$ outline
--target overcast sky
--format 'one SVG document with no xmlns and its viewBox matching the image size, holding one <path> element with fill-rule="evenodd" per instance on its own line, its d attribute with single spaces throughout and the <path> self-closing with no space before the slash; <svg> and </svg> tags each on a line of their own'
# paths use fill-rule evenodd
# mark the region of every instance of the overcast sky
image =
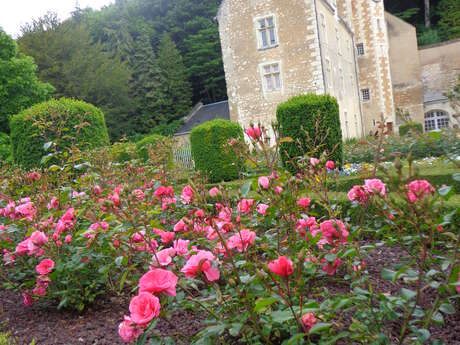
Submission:
<svg viewBox="0 0 460 345">
<path fill-rule="evenodd" d="M 61 20 L 66 19 L 75 8 L 76 0 L 0 0 L 0 26 L 9 34 L 15 37 L 20 33 L 20 27 L 34 19 L 41 17 L 49 11 L 56 12 Z M 79 5 L 81 8 L 90 7 L 97 9 L 114 2 L 114 0 L 78 0 Z"/>
</svg>

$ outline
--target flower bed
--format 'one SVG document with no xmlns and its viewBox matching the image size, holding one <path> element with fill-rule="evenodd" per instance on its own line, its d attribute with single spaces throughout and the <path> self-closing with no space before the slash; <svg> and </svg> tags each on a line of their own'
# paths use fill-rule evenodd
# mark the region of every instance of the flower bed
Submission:
<svg viewBox="0 0 460 345">
<path fill-rule="evenodd" d="M 71 164 L 42 171 L 28 172 L 5 170 L 1 181 L 0 234 L 3 262 L 0 270 L 3 286 L 22 294 L 25 306 L 36 308 L 46 301 L 61 309 L 87 310 L 94 302 L 118 295 L 127 297 L 124 317 L 118 320 L 118 333 L 123 341 L 141 344 L 185 343 L 204 344 L 244 343 L 255 344 L 322 344 L 349 341 L 362 344 L 384 341 L 411 344 L 447 337 L 439 329 L 458 313 L 459 247 L 458 210 L 446 210 L 443 204 L 455 191 L 445 186 L 438 189 L 427 181 L 416 178 L 411 161 L 407 172 L 397 168 L 394 175 L 381 166 L 381 179 L 373 176 L 349 188 L 347 208 L 328 190 L 339 178 L 334 162 L 316 158 L 299 160 L 300 172 L 294 176 L 276 169 L 277 154 L 264 145 L 265 128 L 252 138 L 252 147 L 265 153 L 263 165 L 269 168 L 270 174 L 245 182 L 236 195 L 222 186 L 209 188 L 204 177 L 197 175 L 180 191 L 174 187 L 174 174 L 161 157 L 153 166 L 136 161 L 110 165 L 104 152 L 95 153 L 86 164 Z M 173 331 L 178 323 L 170 317 L 185 310 L 192 310 L 202 317 L 202 329 L 195 335 L 163 331 L 165 321 Z M 249 159 L 253 156 L 243 142 L 232 141 L 232 148 Z M 379 260 L 379 256 L 388 256 L 388 260 Z M 401 255 L 389 260 L 397 252 Z"/>
</svg>

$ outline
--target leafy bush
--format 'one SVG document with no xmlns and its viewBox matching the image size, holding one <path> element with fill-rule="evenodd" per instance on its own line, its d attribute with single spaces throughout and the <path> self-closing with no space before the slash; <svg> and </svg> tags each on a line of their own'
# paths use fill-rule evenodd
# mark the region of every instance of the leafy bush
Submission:
<svg viewBox="0 0 460 345">
<path fill-rule="evenodd" d="M 26 168 L 37 167 L 45 154 L 44 145 L 48 143 L 49 148 L 53 147 L 56 152 L 61 152 L 71 147 L 76 147 L 83 150 L 96 148 L 110 144 L 103 112 L 93 105 L 77 100 L 62 98 L 38 104 L 12 117 L 10 123 L 14 162 Z"/>
<path fill-rule="evenodd" d="M 111 158 L 114 162 L 121 163 L 127 162 L 138 157 L 138 153 L 137 148 L 135 144 L 130 142 L 118 142 L 116 143 L 115 143 L 111 146 L 110 151 Z"/>
<path fill-rule="evenodd" d="M 195 168 L 208 176 L 211 183 L 232 180 L 238 178 L 243 166 L 243 162 L 235 153 L 230 150 L 228 146 L 230 139 L 241 139 L 243 136 L 243 131 L 239 124 L 220 119 L 216 119 L 205 123 L 193 129 L 190 136 L 192 155 L 195 162 Z"/>
<path fill-rule="evenodd" d="M 405 136 L 409 134 L 409 136 L 412 132 L 423 133 L 423 126 L 421 123 L 413 122 L 409 122 L 404 124 L 399 127 L 399 132 L 400 136 Z"/>
<path fill-rule="evenodd" d="M 343 160 L 342 147 L 342 136 L 339 115 L 339 108 L 336 99 L 328 95 L 322 95 L 309 94 L 301 96 L 296 96 L 278 106 L 277 111 L 277 118 L 279 125 L 280 136 L 292 138 L 292 142 L 281 143 L 280 152 L 283 163 L 291 172 L 295 172 L 297 168 L 294 160 L 305 155 L 310 155 L 319 157 L 323 152 L 326 152 L 328 159 L 335 161 L 337 165 L 341 165 Z"/>
<path fill-rule="evenodd" d="M 0 163 L 9 160 L 10 154 L 11 156 L 11 151 L 10 138 L 8 134 L 0 132 Z"/>
<path fill-rule="evenodd" d="M 165 137 L 161 135 L 157 134 L 153 134 L 146 136 L 137 142 L 136 145 L 138 152 L 139 156 L 145 161 L 149 161 L 149 147 L 154 147 L 159 141 L 164 139 Z"/>
</svg>

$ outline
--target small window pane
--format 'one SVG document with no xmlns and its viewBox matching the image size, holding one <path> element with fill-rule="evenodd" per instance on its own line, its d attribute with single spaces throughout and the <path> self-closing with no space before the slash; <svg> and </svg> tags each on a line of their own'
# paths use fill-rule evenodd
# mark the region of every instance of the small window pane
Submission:
<svg viewBox="0 0 460 345">
<path fill-rule="evenodd" d="M 266 27 L 266 23 L 265 19 L 263 19 L 259 21 L 260 25 L 260 28 L 263 29 Z"/>
<path fill-rule="evenodd" d="M 270 67 L 272 67 L 272 71 L 275 73 L 279 72 L 279 64 L 274 64 Z"/>
<path fill-rule="evenodd" d="M 279 73 L 274 75 L 275 79 L 275 85 L 277 90 L 281 89 L 280 73 L 279 75 Z"/>
<path fill-rule="evenodd" d="M 270 42 L 272 45 L 276 44 L 276 41 L 275 30 L 273 27 L 269 29 L 270 35 Z"/>
<path fill-rule="evenodd" d="M 261 32 L 262 42 L 262 46 L 264 47 L 268 46 L 267 33 L 265 30 Z"/>
<path fill-rule="evenodd" d="M 357 49 L 358 55 L 364 55 L 364 47 L 363 43 L 359 43 L 358 45 L 357 43 Z"/>
<path fill-rule="evenodd" d="M 268 75 L 265 77 L 266 79 L 267 90 L 269 91 L 273 90 L 273 84 L 271 75 Z"/>
<path fill-rule="evenodd" d="M 269 17 L 268 19 L 267 17 L 268 27 L 273 27 L 274 25 L 273 17 Z"/>
<path fill-rule="evenodd" d="M 270 66 L 266 65 L 268 66 L 264 66 L 264 73 L 266 74 L 270 74 L 271 72 Z"/>
</svg>

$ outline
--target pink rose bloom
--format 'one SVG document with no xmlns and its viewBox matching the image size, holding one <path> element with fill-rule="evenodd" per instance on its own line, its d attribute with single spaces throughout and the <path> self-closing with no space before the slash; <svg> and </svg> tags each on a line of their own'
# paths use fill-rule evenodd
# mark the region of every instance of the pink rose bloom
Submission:
<svg viewBox="0 0 460 345">
<path fill-rule="evenodd" d="M 32 202 L 27 202 L 20 205 L 15 208 L 15 213 L 20 217 L 30 221 L 32 220 L 36 213 L 36 210 Z"/>
<path fill-rule="evenodd" d="M 46 296 L 46 288 L 42 286 L 36 286 L 32 291 L 33 295 L 41 297 Z"/>
<path fill-rule="evenodd" d="M 348 192 L 348 199 L 352 202 L 358 201 L 359 203 L 364 204 L 368 199 L 368 195 L 364 187 L 356 185 Z"/>
<path fill-rule="evenodd" d="M 330 170 L 334 170 L 335 169 L 335 165 L 334 161 L 329 160 L 329 161 L 326 162 L 326 168 Z"/>
<path fill-rule="evenodd" d="M 262 215 L 265 215 L 267 210 L 269 207 L 269 205 L 261 203 L 257 207 L 257 212 Z"/>
<path fill-rule="evenodd" d="M 338 258 L 332 263 L 328 263 L 322 267 L 323 271 L 325 271 L 328 275 L 333 276 L 336 272 L 341 263 L 341 259 L 339 258 Z"/>
<path fill-rule="evenodd" d="M 209 190 L 209 195 L 214 198 L 215 197 L 216 197 L 220 194 L 220 190 L 216 187 L 214 187 Z"/>
<path fill-rule="evenodd" d="M 256 233 L 252 231 L 245 229 L 243 230 L 242 230 L 238 233 L 232 236 L 228 239 L 227 245 L 229 249 L 233 249 L 235 248 L 240 252 L 246 251 L 249 245 L 250 245 L 254 244 Z"/>
<path fill-rule="evenodd" d="M 32 305 L 33 303 L 33 299 L 31 295 L 29 293 L 25 292 L 22 294 L 23 298 L 23 302 L 25 307 L 28 307 Z"/>
<path fill-rule="evenodd" d="M 312 313 L 307 313 L 302 316 L 302 322 L 304 326 L 307 330 L 310 330 L 312 327 L 317 321 L 317 320 L 314 314 Z"/>
<path fill-rule="evenodd" d="M 384 183 L 379 179 L 366 179 L 365 181 L 364 188 L 368 193 L 372 195 L 376 195 L 385 196 L 386 194 L 386 188 Z"/>
<path fill-rule="evenodd" d="M 62 217 L 61 217 L 56 226 L 56 230 L 58 234 L 70 229 L 74 226 L 75 221 L 74 216 L 74 210 L 73 208 L 69 208 Z"/>
<path fill-rule="evenodd" d="M 283 192 L 283 188 L 279 186 L 276 186 L 275 189 L 275 193 L 279 195 Z"/>
<path fill-rule="evenodd" d="M 314 157 L 311 157 L 310 159 L 310 163 L 312 167 L 314 167 L 320 163 L 320 160 Z"/>
<path fill-rule="evenodd" d="M 163 244 L 167 244 L 171 242 L 175 237 L 175 233 L 173 232 L 168 232 L 164 231 L 159 234 L 159 235 Z"/>
<path fill-rule="evenodd" d="M 256 140 L 260 138 L 261 136 L 261 131 L 260 127 L 256 127 L 250 126 L 245 131 L 246 133 L 251 139 Z"/>
<path fill-rule="evenodd" d="M 46 275 L 50 273 L 54 268 L 55 264 L 53 260 L 49 259 L 43 259 L 36 267 L 36 272 L 41 275 Z"/>
<path fill-rule="evenodd" d="M 36 232 L 33 232 L 30 238 L 30 241 L 36 245 L 41 247 L 43 245 L 48 242 L 48 238 L 45 234 L 45 233 L 38 231 L 34 231 Z"/>
<path fill-rule="evenodd" d="M 410 182 L 407 187 L 408 189 L 407 195 L 409 200 L 411 203 L 415 203 L 415 202 L 423 199 L 424 197 L 434 193 L 436 191 L 433 187 L 428 181 L 424 180 L 417 180 Z"/>
<path fill-rule="evenodd" d="M 134 324 L 130 317 L 126 316 L 124 316 L 124 320 L 123 322 L 119 324 L 118 331 L 119 336 L 122 338 L 125 343 L 130 343 L 137 339 L 142 333 L 143 331 Z"/>
<path fill-rule="evenodd" d="M 297 205 L 300 207 L 304 208 L 308 208 L 310 206 L 311 200 L 307 197 L 302 197 L 304 198 L 300 198 L 297 202 Z"/>
<path fill-rule="evenodd" d="M 198 273 L 203 272 L 209 282 L 218 280 L 220 277 L 220 273 L 218 269 L 213 267 L 213 263 L 215 258 L 212 252 L 207 251 L 201 250 L 196 254 L 191 256 L 181 271 L 183 273 L 190 278 L 194 278 Z"/>
<path fill-rule="evenodd" d="M 194 194 L 194 192 L 191 186 L 188 185 L 183 188 L 181 196 L 181 199 L 184 204 L 190 204 L 191 200 L 192 201 Z"/>
<path fill-rule="evenodd" d="M 150 321 L 159 316 L 161 307 L 159 299 L 151 294 L 146 292 L 141 292 L 138 296 L 134 297 L 131 301 L 129 307 L 130 312 L 132 321 L 138 325 L 143 326 L 147 325 Z"/>
<path fill-rule="evenodd" d="M 163 292 L 171 296 L 176 296 L 176 287 L 178 280 L 177 276 L 173 272 L 166 270 L 157 268 L 150 271 L 142 276 L 139 282 L 139 292 L 148 292 L 154 294 L 162 293 Z"/>
<path fill-rule="evenodd" d="M 183 256 L 187 255 L 189 251 L 188 248 L 190 242 L 189 240 L 177 239 L 179 240 L 175 240 L 173 244 L 174 249 L 177 255 L 182 256 Z"/>
<path fill-rule="evenodd" d="M 71 243 L 72 239 L 72 236 L 70 235 L 66 235 L 65 239 L 64 240 L 65 243 L 67 244 Z"/>
<path fill-rule="evenodd" d="M 132 194 L 135 196 L 138 201 L 140 201 L 144 200 L 144 196 L 145 198 L 144 192 L 140 189 L 136 189 L 134 190 L 133 190 Z"/>
<path fill-rule="evenodd" d="M 268 268 L 275 274 L 282 277 L 286 277 L 290 275 L 294 272 L 294 269 L 293 264 L 291 260 L 285 256 L 280 256 L 279 258 L 273 261 L 272 261 L 268 264 Z"/>
<path fill-rule="evenodd" d="M 172 229 L 176 232 L 180 232 L 184 231 L 184 232 L 188 230 L 187 226 L 183 220 L 182 218 L 179 222 L 174 225 L 174 229 Z"/>
<path fill-rule="evenodd" d="M 203 210 L 199 209 L 195 212 L 194 216 L 195 214 L 195 217 L 199 218 L 203 218 L 204 216 L 205 215 Z"/>
<path fill-rule="evenodd" d="M 29 251 L 29 245 L 30 239 L 25 239 L 16 246 L 15 253 L 20 256 L 27 254 Z"/>
<path fill-rule="evenodd" d="M 334 242 L 334 240 L 340 240 L 340 242 L 346 243 L 349 233 L 346 228 L 343 222 L 339 220 L 325 220 L 320 225 L 320 229 L 323 237 L 327 242 L 327 243 L 332 245 Z"/>
<path fill-rule="evenodd" d="M 54 209 L 58 209 L 59 207 L 59 202 L 57 198 L 55 197 L 53 197 L 47 205 L 47 209 L 49 210 Z"/>
<path fill-rule="evenodd" d="M 41 174 L 38 172 L 31 172 L 29 173 L 28 173 L 27 177 L 30 181 L 34 182 L 32 181 L 37 181 L 41 179 Z"/>
<path fill-rule="evenodd" d="M 155 198 L 156 196 L 159 200 L 160 199 L 164 197 L 173 197 L 174 195 L 174 191 L 172 187 L 171 186 L 167 187 L 163 186 L 161 186 L 154 192 Z"/>
<path fill-rule="evenodd" d="M 166 248 L 155 253 L 157 254 L 152 256 L 152 267 L 156 267 L 167 266 L 172 262 L 172 257 L 170 257 L 175 255 L 175 251 L 174 248 Z"/>
<path fill-rule="evenodd" d="M 99 195 L 102 193 L 102 189 L 99 185 L 95 185 L 93 188 L 93 190 L 94 194 Z"/>
<path fill-rule="evenodd" d="M 269 177 L 265 176 L 263 176 L 258 178 L 258 184 L 261 188 L 266 189 L 268 189 L 270 184 L 270 180 Z"/>
<path fill-rule="evenodd" d="M 238 203 L 237 210 L 238 208 L 238 212 L 245 214 L 249 214 L 251 210 L 251 208 L 254 204 L 254 200 L 252 199 L 243 199 Z"/>
</svg>

